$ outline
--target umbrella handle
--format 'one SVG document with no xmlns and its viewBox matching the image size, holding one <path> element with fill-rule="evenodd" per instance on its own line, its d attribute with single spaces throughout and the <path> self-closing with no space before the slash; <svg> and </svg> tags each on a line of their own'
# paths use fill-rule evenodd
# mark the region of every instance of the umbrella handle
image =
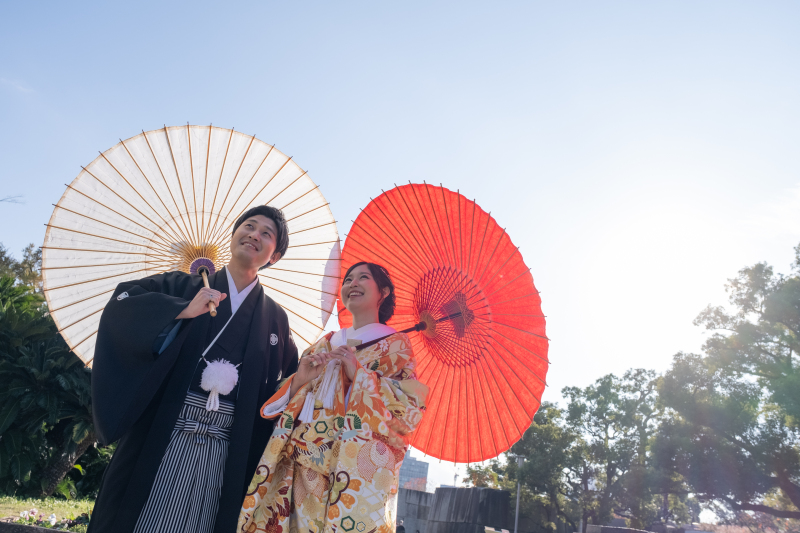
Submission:
<svg viewBox="0 0 800 533">
<path fill-rule="evenodd" d="M 201 276 L 203 280 L 204 286 L 209 289 L 210 287 L 207 276 L 208 270 L 206 267 L 199 267 L 198 272 Z M 215 317 L 217 314 L 216 307 L 212 300 L 208 304 L 209 311 L 212 317 Z"/>
</svg>

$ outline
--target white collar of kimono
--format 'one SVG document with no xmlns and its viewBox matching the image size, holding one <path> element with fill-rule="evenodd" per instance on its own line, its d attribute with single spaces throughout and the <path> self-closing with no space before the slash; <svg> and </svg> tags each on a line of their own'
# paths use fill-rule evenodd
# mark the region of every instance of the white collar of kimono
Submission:
<svg viewBox="0 0 800 533">
<path fill-rule="evenodd" d="M 333 348 L 347 344 L 347 339 L 355 339 L 359 340 L 363 343 L 371 341 L 384 336 L 396 333 L 395 329 L 389 326 L 379 323 L 374 323 L 363 326 L 357 330 L 352 327 L 337 331 L 332 337 L 330 343 Z"/>
<path fill-rule="evenodd" d="M 232 315 L 236 313 L 241 304 L 258 282 L 258 277 L 240 292 L 238 292 L 234 281 L 228 269 L 224 267 L 227 277 L 229 292 L 228 297 L 230 300 Z"/>
</svg>

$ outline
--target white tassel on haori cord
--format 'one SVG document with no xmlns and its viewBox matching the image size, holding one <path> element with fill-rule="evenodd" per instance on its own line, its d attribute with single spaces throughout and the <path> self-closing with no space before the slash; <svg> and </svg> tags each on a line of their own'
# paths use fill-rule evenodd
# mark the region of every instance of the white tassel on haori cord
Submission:
<svg viewBox="0 0 800 533">
<path fill-rule="evenodd" d="M 321 400 L 324 408 L 329 409 L 333 409 L 336 392 L 336 387 L 340 373 L 341 362 L 337 360 L 328 362 L 325 370 L 321 384 L 317 387 L 316 391 L 309 391 L 306 396 L 303 407 L 297 421 L 304 422 L 309 422 L 313 421 L 313 413 L 316 400 Z"/>
<path fill-rule="evenodd" d="M 202 373 L 200 387 L 210 393 L 206 405 L 206 411 L 217 411 L 219 408 L 219 394 L 226 395 L 231 392 L 238 382 L 238 368 L 226 360 L 220 359 L 209 363 L 206 360 L 207 366 Z"/>
</svg>

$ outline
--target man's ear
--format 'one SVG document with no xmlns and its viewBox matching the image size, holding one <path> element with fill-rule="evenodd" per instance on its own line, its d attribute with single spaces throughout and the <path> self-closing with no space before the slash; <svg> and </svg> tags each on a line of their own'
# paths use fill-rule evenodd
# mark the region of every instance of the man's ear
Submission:
<svg viewBox="0 0 800 533">
<path fill-rule="evenodd" d="M 269 265 L 273 265 L 279 261 L 283 255 L 279 252 L 275 252 L 272 256 L 270 260 Z"/>
</svg>

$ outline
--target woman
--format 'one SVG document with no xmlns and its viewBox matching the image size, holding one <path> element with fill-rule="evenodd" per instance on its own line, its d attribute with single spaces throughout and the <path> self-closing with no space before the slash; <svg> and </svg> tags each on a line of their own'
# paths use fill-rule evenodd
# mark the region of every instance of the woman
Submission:
<svg viewBox="0 0 800 533">
<path fill-rule="evenodd" d="M 347 270 L 341 289 L 341 300 L 353 317 L 353 327 L 326 335 L 303 353 L 298 370 L 261 409 L 263 418 L 280 417 L 249 486 L 239 519 L 238 531 L 288 533 L 347 531 L 393 533 L 394 528 L 399 471 L 410 435 L 421 421 L 428 388 L 415 379 L 415 362 L 409 337 L 384 324 L 393 315 L 395 304 L 394 287 L 385 269 L 379 265 L 361 262 Z M 388 335 L 383 340 L 357 351 L 353 347 Z"/>
</svg>

